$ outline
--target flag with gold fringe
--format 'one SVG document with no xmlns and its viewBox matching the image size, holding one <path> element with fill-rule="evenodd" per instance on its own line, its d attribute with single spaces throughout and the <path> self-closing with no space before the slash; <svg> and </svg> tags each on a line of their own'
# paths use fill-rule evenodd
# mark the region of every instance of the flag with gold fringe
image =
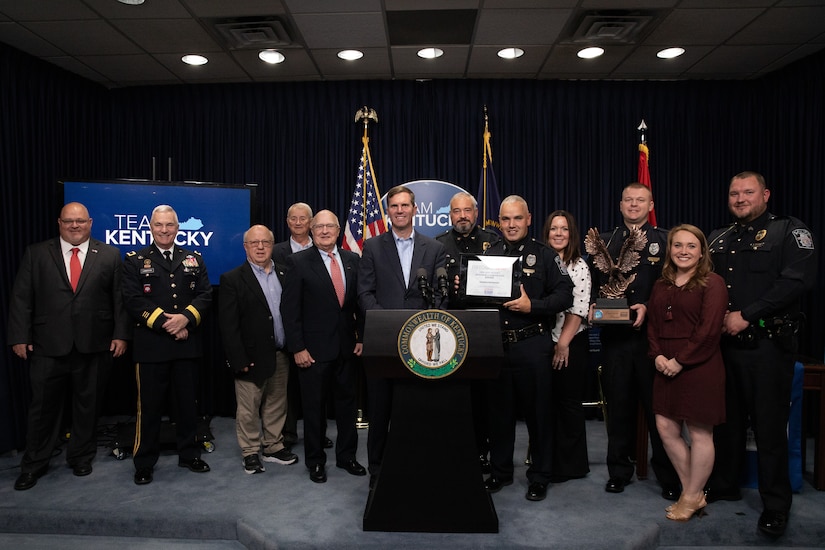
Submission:
<svg viewBox="0 0 825 550">
<path fill-rule="evenodd" d="M 366 131 L 362 140 L 363 146 L 355 188 L 352 198 L 345 227 L 342 248 L 361 254 L 364 241 L 369 238 L 384 233 L 387 229 L 384 212 L 380 197 L 370 154 Z"/>
<path fill-rule="evenodd" d="M 499 220 L 499 208 L 501 202 L 493 169 L 489 126 L 486 106 L 484 107 L 483 153 L 481 174 L 477 199 L 479 206 L 479 218 L 478 223 L 482 228 L 487 229 L 501 235 L 501 226 Z"/>
</svg>

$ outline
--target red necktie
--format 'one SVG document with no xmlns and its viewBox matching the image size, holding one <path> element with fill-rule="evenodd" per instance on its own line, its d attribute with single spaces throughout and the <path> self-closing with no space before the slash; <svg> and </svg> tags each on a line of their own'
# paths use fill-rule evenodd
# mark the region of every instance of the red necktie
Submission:
<svg viewBox="0 0 825 550">
<path fill-rule="evenodd" d="M 333 253 L 327 253 L 330 258 L 330 267 L 331 277 L 340 306 L 342 307 L 344 303 L 345 293 L 345 287 L 338 263 Z"/>
<path fill-rule="evenodd" d="M 81 265 L 78 256 L 79 248 L 75 247 L 71 249 L 72 255 L 70 262 L 70 283 L 72 287 L 73 291 L 76 291 L 78 283 L 80 278 L 81 272 Z"/>
</svg>

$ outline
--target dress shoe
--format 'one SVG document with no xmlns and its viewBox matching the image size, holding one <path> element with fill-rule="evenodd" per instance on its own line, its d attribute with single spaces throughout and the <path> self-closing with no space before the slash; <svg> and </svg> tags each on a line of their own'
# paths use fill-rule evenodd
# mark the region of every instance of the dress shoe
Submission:
<svg viewBox="0 0 825 550">
<path fill-rule="evenodd" d="M 487 492 L 491 493 L 495 493 L 501 490 L 502 487 L 510 485 L 514 482 L 512 478 L 506 479 L 499 478 L 495 475 L 491 475 L 484 483 L 484 487 Z"/>
<path fill-rule="evenodd" d="M 688 521 L 694 516 L 702 517 L 706 514 L 704 510 L 707 504 L 705 497 L 702 493 L 698 501 L 690 501 L 683 498 L 679 500 L 676 504 L 672 505 L 666 515 L 667 519 L 678 521 Z"/>
<path fill-rule="evenodd" d="M 526 494 L 526 499 L 532 501 L 540 501 L 545 499 L 547 491 L 547 484 L 542 483 L 538 482 L 531 482 L 528 487 Z"/>
<path fill-rule="evenodd" d="M 29 489 L 35 486 L 38 479 L 46 473 L 48 467 L 44 467 L 32 472 L 24 472 L 19 475 L 14 484 L 14 489 L 20 491 Z"/>
<path fill-rule="evenodd" d="M 367 472 L 365 468 L 355 460 L 353 460 L 338 462 L 335 465 L 339 468 L 345 469 L 349 474 L 356 476 L 365 476 Z"/>
<path fill-rule="evenodd" d="M 134 480 L 135 484 L 139 485 L 150 484 L 153 480 L 153 468 L 139 468 L 134 475 Z"/>
<path fill-rule="evenodd" d="M 773 510 L 764 510 L 760 516 L 758 523 L 758 530 L 762 533 L 770 537 L 775 538 L 782 536 L 786 532 L 788 518 L 788 514 L 784 512 Z"/>
<path fill-rule="evenodd" d="M 662 486 L 661 495 L 665 500 L 674 501 L 678 501 L 681 495 L 681 489 L 677 486 L 673 486 L 665 485 Z"/>
<path fill-rule="evenodd" d="M 85 462 L 83 463 L 77 464 L 72 467 L 73 473 L 74 475 L 79 477 L 86 476 L 91 474 L 93 469 L 92 468 L 91 463 Z"/>
<path fill-rule="evenodd" d="M 327 481 L 327 477 L 324 465 L 322 464 L 317 464 L 309 467 L 309 476 L 311 480 L 316 483 L 323 483 Z"/>
<path fill-rule="evenodd" d="M 479 463 L 483 474 L 489 474 L 491 471 L 491 467 L 490 463 L 486 454 L 481 454 L 479 457 Z"/>
<path fill-rule="evenodd" d="M 210 468 L 207 463 L 199 458 L 192 458 L 194 459 L 187 460 L 179 459 L 178 467 L 188 468 L 191 472 L 202 473 L 209 472 Z"/>
<path fill-rule="evenodd" d="M 622 493 L 629 482 L 626 481 L 620 478 L 610 478 L 605 487 L 605 491 L 611 493 Z"/>
<path fill-rule="evenodd" d="M 715 489 L 711 487 L 705 488 L 706 501 L 709 503 L 720 501 L 738 501 L 742 499 L 742 495 L 738 488 L 722 490 L 724 489 Z"/>
<path fill-rule="evenodd" d="M 324 442 L 324 448 L 327 449 L 333 448 L 334 444 L 332 440 L 328 437 L 325 437 Z"/>
</svg>

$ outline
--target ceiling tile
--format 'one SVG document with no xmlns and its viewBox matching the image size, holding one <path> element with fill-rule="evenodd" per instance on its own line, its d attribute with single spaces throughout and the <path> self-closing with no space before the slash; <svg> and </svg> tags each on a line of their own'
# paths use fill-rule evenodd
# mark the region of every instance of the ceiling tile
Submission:
<svg viewBox="0 0 825 550">
<path fill-rule="evenodd" d="M 337 54 L 340 50 L 335 49 L 329 50 L 313 50 L 313 57 L 320 69 L 323 76 L 328 77 L 375 78 L 390 73 L 390 62 L 387 48 L 367 48 L 361 50 L 364 55 L 361 59 L 353 61 L 346 61 L 338 58 Z"/>
<path fill-rule="evenodd" d="M 395 76 L 405 78 L 426 78 L 430 76 L 445 78 L 460 78 L 464 75 L 469 51 L 469 46 L 443 46 L 444 55 L 436 59 L 421 59 L 417 54 L 419 47 L 409 46 L 391 47 L 392 60 Z"/>
<path fill-rule="evenodd" d="M 111 23 L 125 34 L 132 37 L 141 48 L 150 53 L 166 53 L 184 51 L 193 53 L 222 51 L 224 48 L 213 39 L 196 21 L 189 19 L 164 19 L 162 20 L 116 20 Z"/>
<path fill-rule="evenodd" d="M 383 47 L 387 45 L 382 12 L 371 12 L 356 14 L 303 14 L 294 16 L 307 47 L 325 49 L 335 48 L 342 49 L 369 47 Z"/>
<path fill-rule="evenodd" d="M 63 53 L 60 49 L 51 44 L 46 40 L 28 30 L 20 24 L 14 23 L 0 22 L 0 42 L 2 42 L 36 57 L 54 56 L 58 56 Z"/>
<path fill-rule="evenodd" d="M 568 10 L 538 9 L 540 10 L 485 10 L 480 14 L 475 43 L 482 45 L 493 45 L 502 44 L 514 46 L 540 44 L 552 44 L 559 36 L 572 12 Z"/>
<path fill-rule="evenodd" d="M 729 46 L 723 45 L 711 52 L 686 73 L 694 76 L 703 75 L 715 78 L 748 78 L 760 72 L 764 60 L 774 61 L 789 53 L 793 48 L 792 46 L 776 45 Z"/>
<path fill-rule="evenodd" d="M 645 44 L 674 45 L 684 46 L 691 45 L 706 45 L 719 44 L 724 42 L 747 25 L 763 12 L 759 9 L 718 9 L 714 10 L 696 9 L 679 9 L 674 11 L 663 20 L 650 34 L 645 40 Z"/>
<path fill-rule="evenodd" d="M 44 37 L 48 37 L 49 41 L 69 55 L 129 54 L 141 53 L 139 48 L 132 42 L 103 20 L 94 21 L 73 21 L 68 24 L 57 22 L 32 22 L 27 25 L 32 31 Z"/>
<path fill-rule="evenodd" d="M 155 60 L 152 56 L 143 54 L 139 55 L 111 55 L 89 56 L 78 56 L 78 60 L 113 82 L 129 82 L 134 76 L 137 68 L 142 79 L 158 81 L 177 80 L 166 68 Z"/>
</svg>

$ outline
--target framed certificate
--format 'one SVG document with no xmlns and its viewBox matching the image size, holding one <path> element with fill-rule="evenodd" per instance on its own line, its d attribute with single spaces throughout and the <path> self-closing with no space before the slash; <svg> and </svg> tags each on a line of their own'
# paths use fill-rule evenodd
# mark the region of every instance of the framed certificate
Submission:
<svg viewBox="0 0 825 550">
<path fill-rule="evenodd" d="M 471 254 L 460 254 L 459 291 L 460 300 L 465 307 L 497 305 L 510 301 L 520 296 L 521 258 L 509 256 L 490 256 Z"/>
</svg>

